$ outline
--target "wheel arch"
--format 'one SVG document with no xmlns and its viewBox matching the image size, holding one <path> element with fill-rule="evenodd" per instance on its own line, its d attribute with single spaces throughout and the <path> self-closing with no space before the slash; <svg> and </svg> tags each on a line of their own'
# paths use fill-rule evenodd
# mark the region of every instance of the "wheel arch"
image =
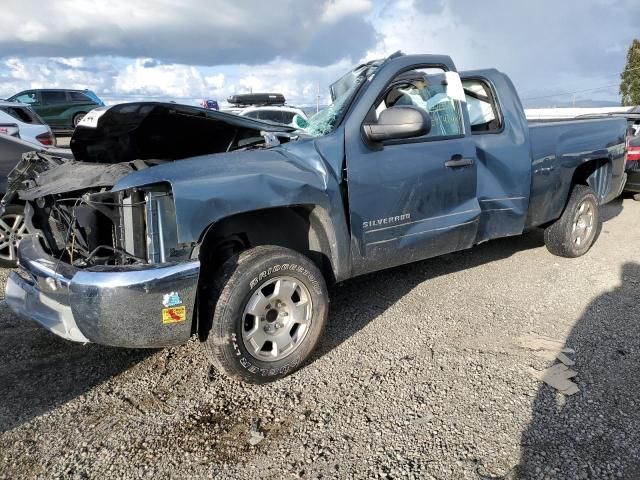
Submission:
<svg viewBox="0 0 640 480">
<path fill-rule="evenodd" d="M 275 245 L 285 247 L 306 255 L 321 269 L 328 283 L 335 281 L 336 277 L 338 258 L 336 235 L 327 211 L 322 206 L 302 204 L 267 208 L 238 213 L 222 218 L 211 224 L 204 230 L 198 243 L 197 254 L 202 263 L 213 260 L 223 261 L 229 257 L 228 253 L 235 253 L 242 250 L 263 245 Z"/>
<path fill-rule="evenodd" d="M 572 189 L 576 185 L 586 185 L 593 189 L 600 203 L 602 203 L 610 191 L 612 179 L 612 163 L 610 159 L 606 158 L 599 158 L 597 159 L 591 159 L 580 164 L 575 170 L 572 177 L 570 188 L 567 197 L 567 202 Z"/>
<path fill-rule="evenodd" d="M 200 279 L 198 289 L 199 298 L 194 332 L 202 339 L 206 336 L 210 327 L 210 319 L 218 293 L 209 291 L 211 279 L 225 261 L 233 255 L 250 248 L 267 245 L 274 245 L 289 248 L 308 257 L 321 271 L 327 284 L 333 284 L 340 276 L 339 255 L 335 231 L 328 212 L 321 206 L 310 204 L 302 204 L 267 208 L 239 213 L 222 218 L 211 224 L 205 229 L 192 256 L 199 258 L 201 265 Z"/>
</svg>

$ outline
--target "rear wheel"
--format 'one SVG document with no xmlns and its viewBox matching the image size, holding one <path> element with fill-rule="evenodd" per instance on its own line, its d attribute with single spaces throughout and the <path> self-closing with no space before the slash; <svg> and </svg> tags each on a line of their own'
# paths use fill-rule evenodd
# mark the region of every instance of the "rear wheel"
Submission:
<svg viewBox="0 0 640 480">
<path fill-rule="evenodd" d="M 575 185 L 565 209 L 561 217 L 551 225 L 545 229 L 544 236 L 546 247 L 552 254 L 564 257 L 574 258 L 585 254 L 590 248 L 594 242 L 598 232 L 600 219 L 598 202 L 596 194 L 590 187 L 583 185 Z"/>
<path fill-rule="evenodd" d="M 24 216 L 24 210 L 22 206 L 18 205 L 8 205 L 5 209 L 4 213 L 0 218 L 0 267 L 9 268 L 14 268 L 17 264 L 17 248 L 20 241 L 27 233 L 27 229 Z"/>
<path fill-rule="evenodd" d="M 86 114 L 86 112 L 78 112 L 72 117 L 73 127 L 75 128 Z"/>
<path fill-rule="evenodd" d="M 281 247 L 261 246 L 236 254 L 224 263 L 213 280 L 213 291 L 218 293 L 211 329 L 205 343 L 206 348 L 213 363 L 221 372 L 251 383 L 266 383 L 288 375 L 300 366 L 315 348 L 325 326 L 328 309 L 328 300 L 325 282 L 320 271 L 312 261 L 295 251 Z"/>
</svg>

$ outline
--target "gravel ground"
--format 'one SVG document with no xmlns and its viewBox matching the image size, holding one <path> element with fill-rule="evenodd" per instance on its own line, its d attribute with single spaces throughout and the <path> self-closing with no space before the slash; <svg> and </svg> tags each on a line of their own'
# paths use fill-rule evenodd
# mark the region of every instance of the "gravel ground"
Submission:
<svg viewBox="0 0 640 480">
<path fill-rule="evenodd" d="M 539 230 L 517 238 L 494 241 L 467 251 L 355 279 L 333 288 L 329 329 L 313 359 L 294 375 L 268 386 L 249 386 L 229 381 L 211 369 L 198 343 L 150 352 L 71 344 L 14 315 L 2 304 L 0 315 L 0 478 L 64 477 L 69 478 L 298 478 L 430 478 L 445 479 L 550 478 L 640 478 L 640 303 L 640 203 L 627 198 L 604 208 L 605 222 L 597 245 L 580 259 L 561 259 L 547 253 Z M 556 339 L 574 349 L 579 393 L 567 398 L 533 378 L 531 368 L 541 370 L 551 365 L 553 353 L 531 346 L 536 334 Z M 261 442 L 251 445 L 251 429 L 261 433 L 253 436 Z"/>
</svg>

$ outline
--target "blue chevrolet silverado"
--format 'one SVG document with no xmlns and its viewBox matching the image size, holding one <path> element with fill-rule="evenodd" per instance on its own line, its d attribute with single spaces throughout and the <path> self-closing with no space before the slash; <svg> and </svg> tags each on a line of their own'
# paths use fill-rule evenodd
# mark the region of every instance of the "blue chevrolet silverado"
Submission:
<svg viewBox="0 0 640 480">
<path fill-rule="evenodd" d="M 319 340 L 327 319 L 329 302 L 326 285 L 355 276 L 464 249 L 495 238 L 517 235 L 533 227 L 543 228 L 547 249 L 556 256 L 577 257 L 586 254 L 598 235 L 600 206 L 619 195 L 625 182 L 625 119 L 593 119 L 529 125 L 513 85 L 506 75 L 493 69 L 459 73 L 448 56 L 394 54 L 388 58 L 359 65 L 330 86 L 332 104 L 307 121 L 298 118 L 294 128 L 189 106 L 153 102 L 124 104 L 91 111 L 78 125 L 71 142 L 72 162 L 39 152 L 25 155 L 10 176 L 6 203 L 18 197 L 24 204 L 30 232 L 19 244 L 20 273 L 11 272 L 6 287 L 6 302 L 15 312 L 70 340 L 125 347 L 155 347 L 181 344 L 196 336 L 204 345 L 211 360 L 222 372 L 249 382 L 264 383 L 291 373 L 307 358 Z"/>
</svg>

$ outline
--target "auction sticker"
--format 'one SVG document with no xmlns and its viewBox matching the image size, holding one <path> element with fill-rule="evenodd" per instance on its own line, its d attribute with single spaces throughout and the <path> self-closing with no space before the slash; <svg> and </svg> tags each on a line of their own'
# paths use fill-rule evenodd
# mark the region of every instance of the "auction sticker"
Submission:
<svg viewBox="0 0 640 480">
<path fill-rule="evenodd" d="M 91 128 L 97 128 L 97 124 L 100 117 L 105 114 L 109 107 L 105 106 L 103 107 L 99 107 L 90 111 L 79 121 L 78 126 L 86 127 Z"/>
<path fill-rule="evenodd" d="M 162 308 L 162 318 L 163 324 L 169 324 L 174 323 L 181 322 L 186 320 L 186 305 L 174 307 L 166 308 Z"/>
</svg>

